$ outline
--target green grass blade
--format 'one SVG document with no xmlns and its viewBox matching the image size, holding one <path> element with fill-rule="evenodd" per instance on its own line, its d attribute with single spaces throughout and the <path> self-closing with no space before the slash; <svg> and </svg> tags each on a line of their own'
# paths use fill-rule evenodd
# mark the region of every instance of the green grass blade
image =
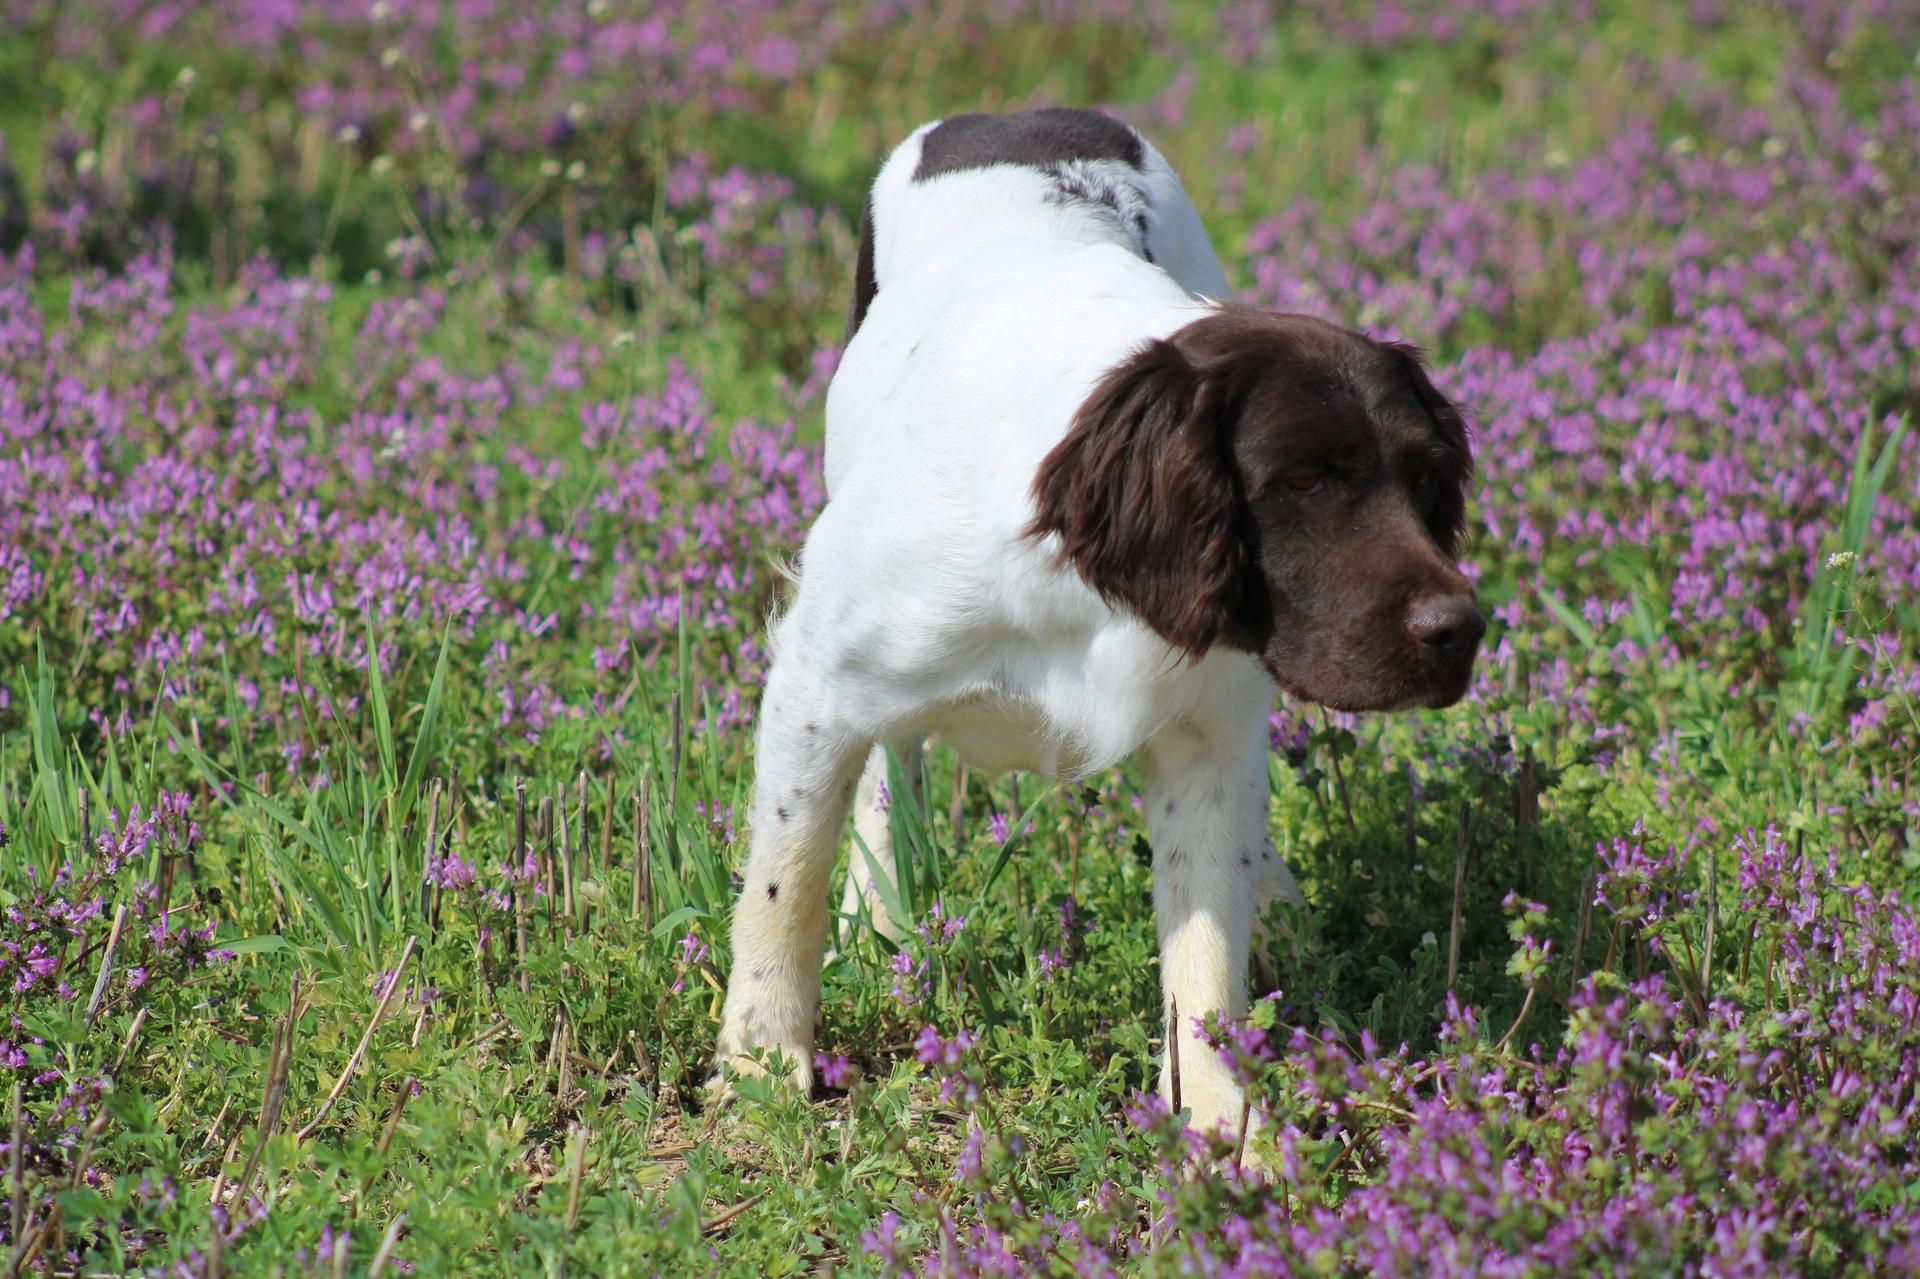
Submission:
<svg viewBox="0 0 1920 1279">
<path fill-rule="evenodd" d="M 390 794 L 397 791 L 396 753 L 392 725 L 383 677 L 381 671 L 370 609 L 366 619 L 366 635 L 368 668 L 370 683 L 370 704 L 373 717 L 376 744 L 387 789 Z"/>
<path fill-rule="evenodd" d="M 450 618 L 445 626 L 414 744 L 398 794 L 398 824 L 403 826 L 417 797 L 419 787 L 436 746 L 436 733 L 444 705 L 452 623 Z"/>
</svg>

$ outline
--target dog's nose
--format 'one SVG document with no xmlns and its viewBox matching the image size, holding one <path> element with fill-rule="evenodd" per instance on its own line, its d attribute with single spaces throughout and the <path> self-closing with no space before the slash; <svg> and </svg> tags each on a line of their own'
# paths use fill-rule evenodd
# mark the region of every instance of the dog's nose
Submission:
<svg viewBox="0 0 1920 1279">
<path fill-rule="evenodd" d="M 1449 595 L 1424 597 L 1415 600 L 1408 616 L 1407 626 L 1416 640 L 1437 657 L 1450 660 L 1471 653 L 1487 627 L 1472 596 Z"/>
</svg>

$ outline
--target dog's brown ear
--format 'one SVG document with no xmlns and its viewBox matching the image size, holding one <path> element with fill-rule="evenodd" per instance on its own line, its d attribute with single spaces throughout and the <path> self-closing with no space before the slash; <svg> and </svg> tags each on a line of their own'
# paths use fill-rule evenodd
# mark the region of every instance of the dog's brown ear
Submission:
<svg viewBox="0 0 1920 1279">
<path fill-rule="evenodd" d="M 1249 562 L 1239 477 L 1220 388 L 1171 343 L 1157 340 L 1107 373 L 1078 411 L 1066 436 L 1041 463 L 1034 484 L 1037 512 L 1029 536 L 1059 535 L 1061 556 L 1108 602 L 1122 604 L 1176 649 L 1196 660 L 1234 628 Z"/>
<path fill-rule="evenodd" d="M 1456 406 L 1431 383 L 1420 348 L 1407 343 L 1386 342 L 1381 345 L 1401 363 L 1417 399 L 1434 423 L 1435 435 L 1451 461 L 1450 472 L 1443 480 L 1427 515 L 1428 528 L 1443 551 L 1450 556 L 1456 555 L 1464 538 L 1466 519 L 1466 487 L 1474 470 L 1464 416 Z"/>
</svg>

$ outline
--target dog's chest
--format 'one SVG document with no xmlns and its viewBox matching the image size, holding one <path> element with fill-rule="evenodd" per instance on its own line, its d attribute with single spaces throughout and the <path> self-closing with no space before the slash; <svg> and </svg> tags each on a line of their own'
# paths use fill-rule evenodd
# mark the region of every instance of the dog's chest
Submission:
<svg viewBox="0 0 1920 1279">
<path fill-rule="evenodd" d="M 1220 650 L 1194 666 L 1183 663 L 1145 634 L 1119 643 L 1095 644 L 1074 654 L 1074 659 L 1006 664 L 965 691 L 932 704 L 919 723 L 920 730 L 949 744 L 972 768 L 990 771 L 1026 770 L 1061 780 L 1075 780 L 1116 765 L 1170 724 L 1187 717 L 1220 718 L 1229 706 L 1238 710 L 1272 701 L 1272 686 L 1247 656 Z"/>
<path fill-rule="evenodd" d="M 928 727 L 931 734 L 949 745 L 971 768 L 990 772 L 1029 771 L 1055 778 L 1073 778 L 1087 773 L 1093 762 L 1093 746 L 1071 726 L 1058 723 L 1038 705 L 1003 693 L 988 691 L 968 696 L 937 710 Z"/>
</svg>

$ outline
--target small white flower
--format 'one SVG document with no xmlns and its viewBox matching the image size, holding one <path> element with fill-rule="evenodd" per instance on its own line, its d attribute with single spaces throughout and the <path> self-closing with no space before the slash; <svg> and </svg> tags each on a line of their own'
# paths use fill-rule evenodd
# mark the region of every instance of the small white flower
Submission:
<svg viewBox="0 0 1920 1279">
<path fill-rule="evenodd" d="M 1854 552 L 1843 551 L 1830 554 L 1826 561 L 1826 567 L 1830 570 L 1839 570 L 1847 568 L 1854 563 L 1856 556 Z"/>
<path fill-rule="evenodd" d="M 175 80 L 176 85 L 183 89 L 190 88 L 197 78 L 197 69 L 189 65 L 181 68 L 177 74 Z"/>
<path fill-rule="evenodd" d="M 393 160 L 391 156 L 383 154 L 374 158 L 369 168 L 373 174 L 382 176 L 390 172 L 393 167 Z"/>
<path fill-rule="evenodd" d="M 417 133 L 426 131 L 432 123 L 431 117 L 425 111 L 415 111 L 409 118 L 408 124 L 411 131 Z"/>
<path fill-rule="evenodd" d="M 551 178 L 559 175 L 561 168 L 559 161 L 549 158 L 541 162 L 540 171 L 542 175 Z"/>
<path fill-rule="evenodd" d="M 380 56 L 381 66 L 386 69 L 391 69 L 397 66 L 402 59 L 403 54 L 400 48 L 396 46 L 389 46 L 383 50 Z"/>
<path fill-rule="evenodd" d="M 359 142 L 362 136 L 362 132 L 359 127 L 353 124 L 345 124 L 337 131 L 335 136 L 337 141 L 344 145 L 353 145 Z"/>
<path fill-rule="evenodd" d="M 566 167 L 566 175 L 569 181 L 579 182 L 586 177 L 586 167 L 583 160 L 575 160 Z"/>
<path fill-rule="evenodd" d="M 1787 152 L 1788 146 L 1784 139 L 1777 137 L 1767 137 L 1762 146 L 1762 154 L 1769 159 L 1779 158 Z"/>
<path fill-rule="evenodd" d="M 584 103 L 576 101 L 569 104 L 566 110 L 566 116 L 571 123 L 577 125 L 584 121 L 588 114 L 588 108 Z"/>
</svg>

